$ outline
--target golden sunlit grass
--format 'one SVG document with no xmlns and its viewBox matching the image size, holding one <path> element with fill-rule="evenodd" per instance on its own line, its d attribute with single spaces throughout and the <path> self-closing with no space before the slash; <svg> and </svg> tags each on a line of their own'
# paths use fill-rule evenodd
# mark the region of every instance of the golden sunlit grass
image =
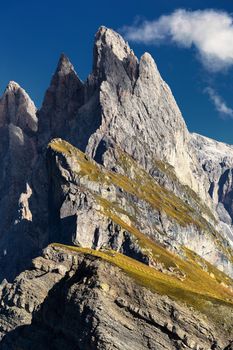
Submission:
<svg viewBox="0 0 233 350">
<path fill-rule="evenodd" d="M 114 222 L 122 227 L 126 231 L 132 234 L 136 239 L 138 244 L 144 251 L 147 255 L 164 265 L 165 269 L 174 268 L 178 272 L 185 276 L 185 283 L 193 284 L 196 286 L 200 283 L 207 281 L 202 286 L 206 286 L 206 290 L 208 290 L 210 286 L 216 286 L 216 282 L 228 285 L 233 289 L 233 280 L 195 253 L 183 246 L 183 250 L 185 255 L 185 260 L 180 258 L 179 256 L 169 251 L 139 231 L 133 224 L 129 224 L 122 219 L 120 215 L 116 210 L 115 206 L 113 211 L 112 209 L 107 201 L 99 198 L 99 200 L 102 206 L 102 212 Z M 206 271 L 202 271 L 204 266 Z M 215 279 L 213 284 L 213 278 Z"/>
<path fill-rule="evenodd" d="M 174 183 L 176 183 L 178 187 L 182 190 L 183 193 L 187 195 L 187 197 L 193 201 L 198 208 L 201 213 L 206 215 L 216 224 L 216 220 L 214 216 L 207 205 L 204 203 L 202 201 L 196 192 L 195 192 L 187 185 L 185 185 L 181 184 L 176 175 L 173 167 L 169 164 L 164 161 L 158 160 L 159 159 L 153 161 L 155 165 L 160 171 L 168 176 L 168 178 L 172 179 Z"/>
<path fill-rule="evenodd" d="M 219 306 L 226 306 L 233 310 L 233 292 L 229 289 L 221 285 L 206 272 L 202 271 L 194 261 L 192 261 L 193 265 L 189 262 L 182 261 L 179 257 L 168 253 L 169 257 L 167 258 L 174 264 L 180 265 L 187 272 L 187 278 L 183 282 L 176 278 L 166 274 L 115 251 L 109 250 L 104 250 L 104 251 L 87 248 L 83 248 L 58 244 L 53 244 L 53 246 L 58 247 L 76 253 L 90 254 L 101 259 L 117 266 L 125 273 L 129 276 L 134 279 L 136 283 L 152 291 L 163 295 L 167 295 L 176 301 L 184 303 L 209 316 L 210 313 L 216 323 L 220 322 L 217 312 L 213 314 L 213 310 Z M 163 252 L 163 248 L 157 247 L 157 251 L 165 254 L 168 252 Z M 210 307 L 212 304 L 213 308 Z"/>
</svg>

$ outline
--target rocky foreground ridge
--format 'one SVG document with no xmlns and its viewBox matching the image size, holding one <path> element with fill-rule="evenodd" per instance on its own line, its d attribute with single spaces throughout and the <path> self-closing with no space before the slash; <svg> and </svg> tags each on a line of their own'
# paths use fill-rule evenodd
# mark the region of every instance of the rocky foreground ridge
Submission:
<svg viewBox="0 0 233 350">
<path fill-rule="evenodd" d="M 233 147 L 196 134 L 190 134 L 169 88 L 162 79 L 152 58 L 147 52 L 139 60 L 120 35 L 102 26 L 95 37 L 93 70 L 85 82 L 81 81 L 67 57 L 62 54 L 41 108 L 37 110 L 27 93 L 16 83 L 10 82 L 0 102 L 0 258 L 1 298 L 0 319 L 1 349 L 7 349 L 44 349 L 232 349 L 233 333 L 233 223 Z"/>
<path fill-rule="evenodd" d="M 147 266 L 118 253 L 93 251 L 83 248 L 68 248 L 53 244 L 44 250 L 43 256 L 34 259 L 30 268 L 19 275 L 12 284 L 6 283 L 1 288 L 2 307 L 0 312 L 1 334 L 5 333 L 10 329 L 15 329 L 6 334 L 1 343 L 1 349 L 31 349 L 35 346 L 37 350 L 48 349 L 141 349 L 231 349 L 228 339 L 232 330 L 233 314 L 228 314 L 228 303 L 217 306 L 209 307 L 205 314 L 174 301 L 170 297 L 156 293 L 151 282 L 159 281 L 157 272 L 153 273 Z M 216 316 L 220 322 L 224 318 L 225 322 L 231 325 L 231 330 L 222 331 L 221 327 L 216 324 Z M 211 305 L 211 296 L 207 302 Z M 195 299 L 195 294 L 188 297 Z M 150 282 L 152 289 L 148 288 Z M 142 274 L 145 280 L 141 280 Z"/>
</svg>

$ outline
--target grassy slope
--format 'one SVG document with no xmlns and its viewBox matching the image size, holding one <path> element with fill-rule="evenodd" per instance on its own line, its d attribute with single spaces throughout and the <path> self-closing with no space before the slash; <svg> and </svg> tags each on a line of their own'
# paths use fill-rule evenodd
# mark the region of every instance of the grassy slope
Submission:
<svg viewBox="0 0 233 350">
<path fill-rule="evenodd" d="M 228 279 L 225 275 L 212 267 L 212 271 L 216 272 L 216 278 L 212 278 L 208 273 L 203 271 L 197 263 L 196 260 L 182 261 L 179 257 L 169 253 L 165 249 L 158 246 L 156 248 L 158 253 L 163 254 L 174 264 L 178 264 L 187 274 L 185 281 L 181 281 L 175 277 L 167 275 L 133 259 L 114 251 L 99 251 L 87 248 L 83 248 L 71 246 L 67 246 L 60 244 L 53 245 L 77 253 L 91 254 L 119 267 L 129 276 L 133 278 L 138 284 L 162 295 L 167 295 L 176 301 L 184 303 L 203 313 L 217 324 L 221 324 L 223 320 L 223 315 L 219 312 L 219 308 L 224 307 L 228 314 L 232 315 L 233 309 L 233 291 L 221 285 L 217 279 L 219 278 L 224 280 Z M 232 333 L 232 319 L 230 324 L 225 323 L 228 330 Z"/>
<path fill-rule="evenodd" d="M 144 264 L 136 260 L 126 256 L 118 252 L 110 250 L 96 250 L 88 248 L 84 248 L 71 246 L 66 246 L 58 243 L 54 245 L 68 248 L 73 251 L 87 253 L 100 257 L 118 266 L 128 273 L 135 275 L 136 280 L 142 284 L 150 288 L 155 291 L 162 292 L 162 294 L 167 294 L 176 298 L 176 299 L 180 299 L 180 293 L 184 291 L 197 294 L 204 298 L 212 298 L 218 301 L 231 304 L 233 306 L 233 282 L 226 275 L 215 268 L 211 264 L 211 274 L 202 270 L 196 259 L 194 259 L 191 252 L 188 260 L 184 261 L 176 255 L 168 251 L 155 243 L 154 246 L 154 250 L 159 256 L 160 254 L 162 260 L 166 260 L 168 265 L 180 267 L 186 274 L 186 279 L 182 281 L 174 276 L 168 275 Z M 232 287 L 232 288 L 228 288 L 221 284 L 222 281 Z"/>
</svg>

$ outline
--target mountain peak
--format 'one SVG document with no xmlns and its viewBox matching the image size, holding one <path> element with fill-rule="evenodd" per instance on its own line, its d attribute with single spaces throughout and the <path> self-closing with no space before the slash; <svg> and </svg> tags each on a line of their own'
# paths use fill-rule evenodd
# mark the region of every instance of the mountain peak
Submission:
<svg viewBox="0 0 233 350">
<path fill-rule="evenodd" d="M 122 61 L 123 59 L 129 57 L 127 56 L 133 53 L 128 44 L 122 37 L 122 36 L 113 30 L 108 28 L 104 26 L 101 26 L 97 32 L 96 35 L 95 39 L 95 44 L 98 48 L 102 49 L 107 47 L 111 49 L 115 56 Z"/>
<path fill-rule="evenodd" d="M 161 80 L 160 74 L 158 70 L 157 66 L 153 58 L 150 54 L 146 52 L 146 53 L 143 54 L 140 60 L 139 68 L 139 72 L 140 78 L 146 80 L 148 85 L 148 81 L 151 81 L 153 84 L 155 80 Z"/>
<path fill-rule="evenodd" d="M 74 68 L 68 57 L 63 52 L 60 56 L 57 67 L 55 74 L 61 72 L 64 74 L 68 74 L 72 71 L 75 72 Z"/>
<path fill-rule="evenodd" d="M 117 34 L 114 30 L 101 26 L 97 32 L 95 38 L 94 50 L 93 69 L 93 73 L 94 81 L 98 84 L 107 79 L 108 76 L 110 80 L 116 81 L 118 79 L 122 80 L 124 75 L 128 75 L 128 79 L 133 82 L 137 79 L 138 67 L 138 60 L 134 53 L 130 48 L 128 44 L 118 32 Z"/>
<path fill-rule="evenodd" d="M 75 116 L 79 107 L 83 104 L 84 94 L 84 85 L 78 76 L 72 64 L 67 56 L 62 52 L 56 70 L 52 78 L 50 85 L 47 90 L 44 99 L 42 107 L 38 113 L 39 119 L 40 146 L 44 146 L 51 138 L 58 137 L 65 137 L 65 135 L 69 133 L 69 123 Z"/>
<path fill-rule="evenodd" d="M 9 82 L 1 99 L 0 100 L 0 116 L 1 114 L 0 127 L 10 123 L 21 128 L 26 132 L 35 132 L 37 129 L 37 125 L 36 108 L 34 103 L 31 99 L 27 93 L 19 84 L 14 81 L 9 81 Z"/>
<path fill-rule="evenodd" d="M 30 105 L 34 106 L 35 111 L 36 109 L 36 108 L 33 101 L 31 99 L 27 92 L 16 82 L 14 81 L 9 81 L 9 83 L 8 83 L 2 98 L 4 98 L 4 96 L 10 94 L 14 95 L 17 94 L 19 98 L 20 95 L 21 97 L 21 98 L 25 100 L 25 102 L 30 104 Z"/>
<path fill-rule="evenodd" d="M 34 106 L 34 107 L 36 111 L 36 108 L 33 101 L 31 99 L 29 95 L 24 88 L 21 87 L 17 82 L 13 81 L 9 81 L 9 82 L 7 85 L 3 95 L 1 99 L 4 99 L 6 95 L 12 94 L 10 95 L 16 95 L 17 93 L 18 97 L 20 97 L 24 99 L 26 103 L 29 103 Z"/>
<path fill-rule="evenodd" d="M 8 86 L 7 84 L 6 90 L 12 90 L 14 91 L 22 88 L 20 86 L 17 82 L 14 81 L 9 81 Z"/>
</svg>

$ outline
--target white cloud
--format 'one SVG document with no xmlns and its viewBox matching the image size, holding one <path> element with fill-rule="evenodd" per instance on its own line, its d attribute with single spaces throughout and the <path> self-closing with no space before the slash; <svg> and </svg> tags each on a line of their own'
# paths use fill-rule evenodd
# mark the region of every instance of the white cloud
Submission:
<svg viewBox="0 0 233 350">
<path fill-rule="evenodd" d="M 169 15 L 165 15 L 153 21 L 144 21 L 143 23 L 130 26 L 125 26 L 122 30 L 127 40 L 148 44 L 170 43 L 174 43 L 180 46 L 187 48 L 195 47 L 203 64 L 210 70 L 217 71 L 233 65 L 233 19 L 231 15 L 226 12 L 211 10 L 188 11 L 180 9 Z"/>
<path fill-rule="evenodd" d="M 208 94 L 210 99 L 213 103 L 217 111 L 223 116 L 225 116 L 233 118 L 233 109 L 227 106 L 226 102 L 222 99 L 222 97 L 218 95 L 214 89 L 210 87 L 208 87 L 203 91 L 206 92 Z"/>
</svg>

